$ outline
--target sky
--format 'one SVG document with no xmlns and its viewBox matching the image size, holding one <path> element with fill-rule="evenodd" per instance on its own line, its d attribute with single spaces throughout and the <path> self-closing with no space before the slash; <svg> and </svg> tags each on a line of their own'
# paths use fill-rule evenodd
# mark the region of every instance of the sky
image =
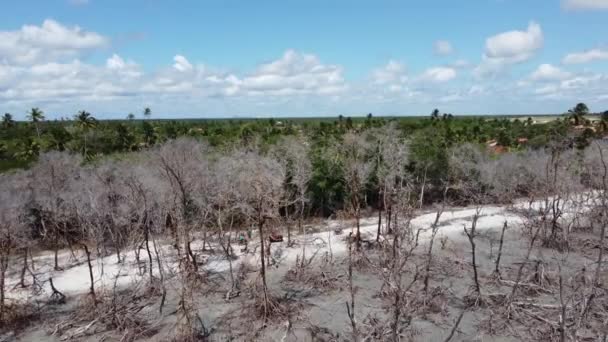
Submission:
<svg viewBox="0 0 608 342">
<path fill-rule="evenodd" d="M 24 119 L 29 108 L 40 107 L 49 119 L 70 117 L 80 110 L 87 110 L 99 119 L 124 118 L 131 112 L 141 117 L 143 108 L 150 107 L 155 118 L 332 116 L 343 115 L 427 115 L 435 108 L 457 115 L 478 114 L 531 114 L 562 113 L 579 102 L 586 102 L 592 111 L 608 111 L 608 0 L 254 0 L 44 0 L 13 0 L 0 3 L 0 113 L 9 112 L 17 119 Z"/>
</svg>

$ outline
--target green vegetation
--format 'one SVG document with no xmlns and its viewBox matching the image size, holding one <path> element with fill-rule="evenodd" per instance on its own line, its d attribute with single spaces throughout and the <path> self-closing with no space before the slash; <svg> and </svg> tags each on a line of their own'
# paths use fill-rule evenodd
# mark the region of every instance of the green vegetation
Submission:
<svg viewBox="0 0 608 342">
<path fill-rule="evenodd" d="M 450 114 L 443 114 L 436 108 L 429 117 L 374 117 L 371 113 L 364 117 L 355 118 L 340 116 L 335 118 L 237 119 L 178 120 L 153 120 L 151 108 L 145 108 L 142 112 L 145 120 L 135 120 L 134 114 L 129 114 L 126 120 L 96 120 L 92 114 L 84 110 L 77 113 L 72 120 L 46 121 L 44 113 L 40 108 L 32 108 L 27 115 L 28 122 L 16 122 L 10 113 L 3 114 L 0 130 L 0 173 L 15 168 L 27 168 L 42 153 L 53 150 L 66 151 L 82 155 L 85 161 L 89 163 L 109 156 L 119 156 L 129 152 L 143 150 L 179 137 L 186 136 L 207 142 L 213 147 L 258 146 L 262 151 L 266 151 L 286 137 L 302 137 L 310 144 L 310 158 L 312 165 L 312 180 L 308 187 L 315 210 L 327 215 L 333 212 L 338 203 L 342 203 L 345 191 L 333 157 L 327 153 L 329 147 L 339 144 L 347 133 L 352 132 L 362 137 L 366 133 L 389 125 L 396 128 L 401 137 L 409 141 L 411 152 L 409 169 L 419 178 L 428 180 L 430 185 L 444 178 L 448 159 L 447 152 L 451 147 L 465 143 L 482 144 L 494 149 L 514 151 L 525 148 L 540 149 L 556 141 L 568 140 L 571 146 L 585 147 L 590 140 L 604 135 L 607 130 L 608 115 L 602 115 L 600 120 L 593 122 L 589 120 L 589 109 L 582 103 L 553 120 L 536 121 L 531 117 L 514 118 L 504 117 L 457 117 Z"/>
</svg>

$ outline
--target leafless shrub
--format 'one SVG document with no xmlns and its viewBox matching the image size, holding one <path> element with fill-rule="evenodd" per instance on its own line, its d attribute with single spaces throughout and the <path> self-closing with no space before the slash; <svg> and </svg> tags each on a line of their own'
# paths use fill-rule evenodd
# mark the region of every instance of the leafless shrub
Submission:
<svg viewBox="0 0 608 342">
<path fill-rule="evenodd" d="M 94 303 L 92 297 L 82 297 L 74 311 L 68 318 L 57 323 L 49 328 L 49 335 L 58 337 L 64 340 L 77 339 L 106 332 L 119 335 L 122 341 L 133 341 L 154 335 L 157 328 L 153 323 L 148 320 L 142 312 L 145 308 L 151 305 L 151 298 L 145 295 L 144 288 L 135 283 L 130 289 L 121 290 L 116 287 L 116 277 L 112 290 L 100 292 Z"/>
</svg>

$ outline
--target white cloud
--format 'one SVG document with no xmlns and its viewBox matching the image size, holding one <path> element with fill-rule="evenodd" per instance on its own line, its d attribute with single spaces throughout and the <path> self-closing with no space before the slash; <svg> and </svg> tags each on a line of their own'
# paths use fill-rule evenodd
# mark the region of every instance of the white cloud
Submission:
<svg viewBox="0 0 608 342">
<path fill-rule="evenodd" d="M 546 83 L 532 90 L 533 94 L 537 95 L 541 99 L 547 100 L 590 101 L 598 101 L 600 95 L 604 93 L 605 89 L 604 85 L 608 80 L 608 75 L 597 73 L 583 73 L 578 75 L 570 75 L 570 77 L 552 82 Z"/>
<path fill-rule="evenodd" d="M 535 52 L 543 46 L 543 35 L 541 27 L 536 22 L 531 22 L 528 27 L 527 31 L 519 31 L 515 30 L 502 33 L 486 39 L 485 56 L 491 59 L 502 59 L 510 63 L 515 63 L 527 60 L 534 55 Z"/>
<path fill-rule="evenodd" d="M 175 64 L 173 66 L 177 71 L 184 72 L 191 71 L 193 68 L 192 64 L 183 56 L 181 55 L 176 55 L 175 57 L 174 55 L 174 60 Z"/>
<path fill-rule="evenodd" d="M 495 75 L 501 72 L 510 65 L 526 61 L 533 57 L 537 51 L 543 47 L 544 37 L 540 25 L 534 22 L 530 22 L 526 31 L 515 30 L 501 33 L 487 39 L 482 61 L 474 70 L 474 74 L 478 77 L 484 77 L 490 75 Z"/>
<path fill-rule="evenodd" d="M 445 56 L 450 54 L 453 52 L 453 48 L 450 42 L 445 40 L 439 40 L 434 43 L 434 50 L 435 54 L 442 56 Z"/>
<path fill-rule="evenodd" d="M 332 94 L 342 92 L 345 88 L 345 84 L 342 73 L 343 73 L 342 67 L 335 65 L 323 65 L 315 55 L 299 53 L 293 50 L 287 50 L 280 59 L 272 62 L 260 65 L 256 71 L 240 80 L 233 82 L 236 87 L 248 94 L 253 95 L 265 94 L 270 95 L 322 94 Z"/>
<path fill-rule="evenodd" d="M 115 72 L 122 76 L 131 77 L 138 77 L 142 75 L 139 65 L 134 62 L 130 61 L 126 61 L 117 54 L 113 54 L 110 58 L 107 59 L 106 64 L 106 68 Z"/>
<path fill-rule="evenodd" d="M 550 64 L 542 64 L 530 75 L 530 79 L 534 81 L 553 81 L 566 79 L 571 77 L 571 73 L 561 70 L 561 69 Z"/>
<path fill-rule="evenodd" d="M 565 9 L 572 10 L 608 10 L 608 0 L 562 0 L 562 5 Z"/>
<path fill-rule="evenodd" d="M 98 49 L 108 45 L 109 39 L 97 33 L 85 31 L 77 26 L 67 27 L 51 19 L 46 19 L 41 26 L 27 25 L 16 31 L 0 31 L 0 61 L 9 64 L 26 65 L 30 65 L 41 62 L 54 61 L 69 58 L 75 58 L 88 51 Z"/>
<path fill-rule="evenodd" d="M 453 79 L 458 75 L 455 69 L 448 67 L 434 67 L 428 69 L 420 76 L 420 80 L 425 81 L 439 83 L 447 82 Z"/>
<path fill-rule="evenodd" d="M 563 64 L 580 64 L 587 63 L 600 60 L 608 60 L 608 50 L 605 50 L 597 48 L 582 52 L 572 53 L 565 56 L 562 61 Z"/>
<path fill-rule="evenodd" d="M 322 64 L 315 55 L 303 54 L 290 50 L 280 58 L 272 62 L 261 65 L 251 72 L 241 76 L 230 73 L 219 72 L 202 65 L 192 65 L 185 56 L 176 55 L 171 66 L 152 73 L 144 73 L 139 65 L 116 54 L 111 55 L 102 66 L 91 65 L 76 59 L 69 62 L 45 62 L 27 66 L 0 64 L 0 103 L 16 105 L 23 107 L 42 103 L 46 104 L 73 103 L 79 106 L 90 101 L 110 104 L 122 100 L 141 102 L 140 98 L 148 98 L 151 102 L 184 103 L 195 100 L 203 101 L 230 96 L 237 101 L 253 97 L 263 98 L 262 102 L 267 102 L 271 98 L 283 98 L 288 99 L 294 96 L 320 96 L 329 98 L 341 93 L 347 89 L 340 66 Z"/>
<path fill-rule="evenodd" d="M 404 65 L 399 62 L 394 60 L 390 60 L 385 66 L 375 69 L 372 73 L 372 77 L 373 83 L 378 84 L 382 84 L 405 83 L 407 80 L 406 69 Z"/>
</svg>

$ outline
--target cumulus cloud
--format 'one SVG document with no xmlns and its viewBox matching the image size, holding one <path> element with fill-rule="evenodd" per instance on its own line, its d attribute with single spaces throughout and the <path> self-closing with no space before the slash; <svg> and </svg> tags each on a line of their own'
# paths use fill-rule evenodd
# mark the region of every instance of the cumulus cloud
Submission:
<svg viewBox="0 0 608 342">
<path fill-rule="evenodd" d="M 109 39 L 97 33 L 86 31 L 77 26 L 69 27 L 65 26 L 58 22 L 51 19 L 46 19 L 41 26 L 27 25 L 16 31 L 0 31 L 0 61 L 7 64 L 28 65 L 43 62 L 62 60 L 78 57 L 84 53 L 107 46 L 109 43 Z"/>
<path fill-rule="evenodd" d="M 114 71 L 120 75 L 128 77 L 138 77 L 142 75 L 139 65 L 132 61 L 125 61 L 123 58 L 116 54 L 114 54 L 109 58 L 107 59 L 106 64 L 106 68 L 110 70 Z"/>
<path fill-rule="evenodd" d="M 420 77 L 420 80 L 429 82 L 440 83 L 447 82 L 456 78 L 457 74 L 456 69 L 449 67 L 434 67 L 426 70 L 424 72 Z"/>
<path fill-rule="evenodd" d="M 596 48 L 597 49 L 592 49 L 587 51 L 581 52 L 571 53 L 565 56 L 562 61 L 563 64 L 580 64 L 587 63 L 595 61 L 604 60 L 608 60 L 608 50 Z"/>
<path fill-rule="evenodd" d="M 562 0 L 562 7 L 569 10 L 608 10 L 608 0 Z"/>
<path fill-rule="evenodd" d="M 527 31 L 521 31 L 515 30 L 502 33 L 486 39 L 485 56 L 492 59 L 503 59 L 510 62 L 520 62 L 529 59 L 536 51 L 542 47 L 543 43 L 543 35 L 541 27 L 536 22 L 531 22 L 528 27 Z"/>
<path fill-rule="evenodd" d="M 545 82 L 536 85 L 532 92 L 541 99 L 550 100 L 560 100 L 579 101 L 583 99 L 586 101 L 600 101 L 599 96 L 605 92 L 604 84 L 608 81 L 608 75 L 600 73 L 587 72 L 579 74 L 569 74 L 569 76 L 561 79 L 556 79 L 551 82 Z"/>
<path fill-rule="evenodd" d="M 141 97 L 181 102 L 191 99 L 211 99 L 229 96 L 243 98 L 251 97 L 278 98 L 303 95 L 320 96 L 339 94 L 347 88 L 340 66 L 323 64 L 316 56 L 289 50 L 277 60 L 262 64 L 251 72 L 240 75 L 216 71 L 203 65 L 192 65 L 185 56 L 176 55 L 171 66 L 154 72 L 144 73 L 138 64 L 114 54 L 107 59 L 104 65 L 99 66 L 85 63 L 78 59 L 56 62 L 42 62 L 32 65 L 23 65 L 0 63 L 0 102 L 24 105 L 31 103 L 56 103 L 96 101 L 114 101 L 118 99 L 133 99 Z"/>
<path fill-rule="evenodd" d="M 530 79 L 534 81 L 550 81 L 563 80 L 571 77 L 571 73 L 564 71 L 561 69 L 550 64 L 542 64 L 530 75 Z"/>
<path fill-rule="evenodd" d="M 181 72 L 185 72 L 193 70 L 193 66 L 192 65 L 184 56 L 180 55 L 176 55 L 175 57 L 174 55 L 174 60 L 175 64 L 173 66 L 175 69 Z"/>
<path fill-rule="evenodd" d="M 372 77 L 373 83 L 383 85 L 381 84 L 404 83 L 408 80 L 406 73 L 406 67 L 401 63 L 394 60 L 390 60 L 387 64 L 382 67 L 374 69 L 372 73 Z"/>
<path fill-rule="evenodd" d="M 287 50 L 280 59 L 269 63 L 262 64 L 252 73 L 239 80 L 234 81 L 236 87 L 248 94 L 292 95 L 297 94 L 332 94 L 341 92 L 345 89 L 345 85 L 342 67 L 335 65 L 328 65 L 321 63 L 319 59 L 315 55 L 299 53 L 293 50 Z"/>
<path fill-rule="evenodd" d="M 450 54 L 453 52 L 453 48 L 450 42 L 445 40 L 439 40 L 434 43 L 434 50 L 435 54 L 442 56 L 445 56 Z"/>
<path fill-rule="evenodd" d="M 543 47 L 544 37 L 540 25 L 534 22 L 530 22 L 526 31 L 515 30 L 501 33 L 488 38 L 486 41 L 484 53 L 482 57 L 482 61 L 474 71 L 476 76 L 480 77 L 497 74 L 504 70 L 504 68 L 510 65 L 526 61 L 533 57 L 537 51 Z"/>
</svg>

